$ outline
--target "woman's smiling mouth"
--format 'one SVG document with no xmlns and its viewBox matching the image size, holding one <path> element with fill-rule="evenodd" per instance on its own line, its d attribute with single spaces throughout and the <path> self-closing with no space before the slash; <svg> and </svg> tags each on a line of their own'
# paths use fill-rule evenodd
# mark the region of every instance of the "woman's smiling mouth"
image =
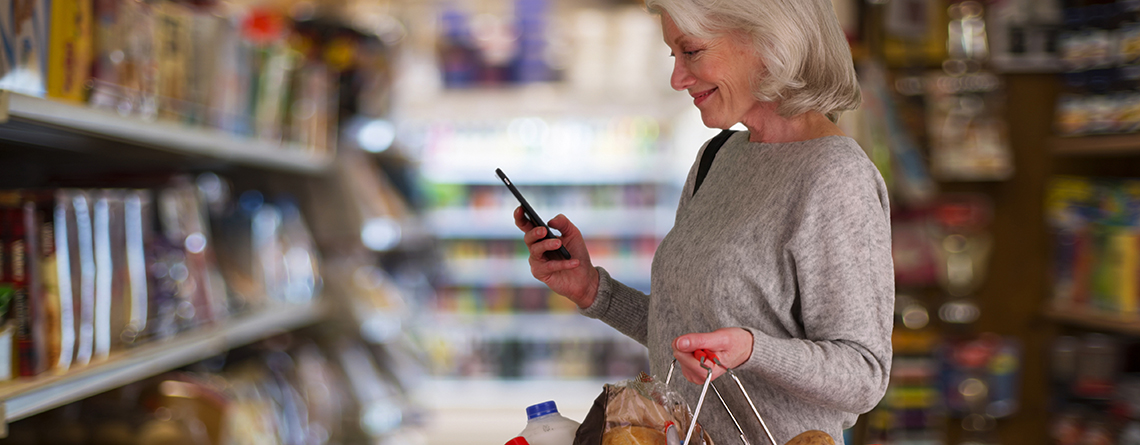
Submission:
<svg viewBox="0 0 1140 445">
<path fill-rule="evenodd" d="M 713 89 L 706 90 L 700 93 L 693 95 L 694 101 L 694 105 L 699 105 L 715 92 L 719 88 L 711 88 Z"/>
</svg>

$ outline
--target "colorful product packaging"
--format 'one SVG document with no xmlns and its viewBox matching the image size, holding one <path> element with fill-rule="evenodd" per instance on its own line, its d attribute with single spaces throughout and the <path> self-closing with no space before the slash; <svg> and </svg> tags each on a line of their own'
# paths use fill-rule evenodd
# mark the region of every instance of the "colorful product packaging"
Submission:
<svg viewBox="0 0 1140 445">
<path fill-rule="evenodd" d="M 51 4 L 51 22 L 47 69 L 47 95 L 51 98 L 82 104 L 87 98 L 87 83 L 91 70 L 93 47 L 93 21 L 92 0 L 53 0 Z"/>
<path fill-rule="evenodd" d="M 37 97 L 45 96 L 48 46 L 49 0 L 12 0 L 0 8 L 0 44 L 3 49 L 0 53 L 0 89 L 6 90 Z"/>
</svg>

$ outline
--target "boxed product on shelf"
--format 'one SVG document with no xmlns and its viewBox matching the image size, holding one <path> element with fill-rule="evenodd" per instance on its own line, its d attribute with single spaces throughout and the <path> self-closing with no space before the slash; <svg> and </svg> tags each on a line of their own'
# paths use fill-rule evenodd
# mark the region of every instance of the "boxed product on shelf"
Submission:
<svg viewBox="0 0 1140 445">
<path fill-rule="evenodd" d="M 289 95 L 292 101 L 289 105 L 289 128 L 291 132 L 286 139 L 306 145 L 318 153 L 330 152 L 335 139 L 336 117 L 333 96 L 335 83 L 328 68 L 324 64 L 308 62 L 295 71 L 294 90 Z"/>
<path fill-rule="evenodd" d="M 42 356 L 38 348 L 41 338 L 36 335 L 42 332 L 42 324 L 37 322 L 38 308 L 40 301 L 37 269 L 39 232 L 34 204 L 18 195 L 5 197 L 6 207 L 1 208 L 4 228 L 3 244 L 6 257 L 3 262 L 6 266 L 5 280 L 8 290 L 10 299 L 8 303 L 11 323 L 13 324 L 13 342 L 11 347 L 15 361 L 13 375 L 30 376 L 37 374 L 41 370 Z"/>
<path fill-rule="evenodd" d="M 194 13 L 187 7 L 171 1 L 154 2 L 154 56 L 157 67 L 156 73 L 159 117 L 179 121 L 184 120 L 189 113 L 185 104 L 189 98 L 189 84 L 195 71 L 192 68 L 195 63 L 204 63 L 204 61 L 193 60 Z"/>
<path fill-rule="evenodd" d="M 335 139 L 338 72 L 329 69 L 318 49 L 328 43 L 299 33 L 282 15 L 263 9 L 242 10 L 207 4 L 192 5 L 174 1 L 140 2 L 129 0 L 100 0 L 94 3 L 94 59 L 90 77 L 89 99 L 91 106 L 150 121 L 156 118 L 196 126 L 215 128 L 227 133 L 273 143 L 296 145 L 308 151 L 327 152 Z M 315 48 L 304 55 L 293 47 Z M 63 26 L 55 31 L 65 33 L 70 30 Z"/>
<path fill-rule="evenodd" d="M 205 209 L 199 198 L 197 186 L 187 177 L 176 177 L 171 185 L 160 191 L 157 198 L 159 215 L 163 234 L 172 245 L 184 247 L 184 260 L 185 276 L 175 278 L 179 283 L 177 295 L 180 301 L 179 317 L 196 324 L 224 319 L 228 314 L 229 310 L 224 281 L 217 267 Z"/>
<path fill-rule="evenodd" d="M 214 45 L 214 69 L 209 81 L 210 89 L 202 94 L 206 105 L 206 124 L 210 127 L 219 129 L 232 134 L 246 136 L 251 135 L 253 126 L 250 117 L 253 113 L 248 100 L 250 85 L 249 81 L 253 68 L 248 57 L 250 42 L 241 37 L 240 22 L 234 18 L 222 19 L 217 27 Z"/>
<path fill-rule="evenodd" d="M 1095 311 L 1133 319 L 1140 308 L 1140 247 L 1137 243 L 1137 228 L 1140 224 L 1140 182 L 1132 179 L 1117 179 L 1068 176 L 1058 176 L 1052 180 L 1046 205 L 1048 221 L 1053 234 L 1053 304 L 1056 309 Z"/>
<path fill-rule="evenodd" d="M 50 39 L 48 43 L 47 86 L 46 91 L 48 97 L 76 103 L 86 102 L 87 94 L 87 82 L 91 69 L 93 45 L 92 46 L 93 2 L 86 0 L 52 0 L 51 5 Z"/>
<path fill-rule="evenodd" d="M 0 54 L 0 89 L 7 90 L 38 97 L 44 97 L 46 86 L 48 55 L 50 0 L 29 0 L 8 3 L 5 8 L 0 8 L 0 42 L 6 50 Z"/>
<path fill-rule="evenodd" d="M 1078 136 L 1087 134 L 1128 133 L 1140 130 L 1140 48 L 1140 6 L 1129 0 L 1122 1 L 1067 4 L 1064 13 L 1064 25 L 1056 40 L 1064 71 L 1061 75 L 1063 90 L 1057 100 L 1055 124 L 1056 133 L 1063 136 Z"/>
<path fill-rule="evenodd" d="M 154 44 L 155 15 L 151 3 L 123 0 L 99 0 L 94 3 L 94 57 L 89 101 L 93 107 L 112 110 L 124 115 L 133 115 L 149 119 L 156 117 L 157 109 L 157 65 Z"/>
</svg>

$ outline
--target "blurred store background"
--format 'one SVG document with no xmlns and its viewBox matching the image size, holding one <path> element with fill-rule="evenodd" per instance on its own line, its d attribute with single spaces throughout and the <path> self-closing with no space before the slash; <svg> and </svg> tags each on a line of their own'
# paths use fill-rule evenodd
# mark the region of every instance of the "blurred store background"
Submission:
<svg viewBox="0 0 1140 445">
<path fill-rule="evenodd" d="M 526 406 L 554 399 L 564 415 L 580 422 L 605 383 L 630 379 L 648 368 L 645 349 L 604 324 L 585 318 L 529 275 L 526 252 L 510 215 L 516 203 L 492 172 L 502 167 L 545 218 L 567 214 L 586 234 L 594 262 L 636 288 L 649 291 L 649 266 L 658 241 L 669 231 L 682 183 L 700 145 L 711 136 L 686 94 L 669 89 L 671 62 L 656 19 L 636 0 L 3 0 L 0 9 L 0 336 L 0 444 L 500 444 L 526 426 Z M 839 121 L 880 169 L 891 191 L 897 296 L 891 390 L 847 435 L 848 444 L 1140 444 L 1140 121 L 1140 0 L 832 0 L 849 40 L 863 89 L 864 105 Z"/>
</svg>

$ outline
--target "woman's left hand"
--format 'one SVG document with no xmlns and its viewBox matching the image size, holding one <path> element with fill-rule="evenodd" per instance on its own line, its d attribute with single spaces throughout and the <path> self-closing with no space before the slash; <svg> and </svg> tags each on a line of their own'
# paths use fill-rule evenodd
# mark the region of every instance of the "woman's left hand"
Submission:
<svg viewBox="0 0 1140 445">
<path fill-rule="evenodd" d="M 750 332 L 742 328 L 724 328 L 708 333 L 692 333 L 683 335 L 676 338 L 673 343 L 673 353 L 686 379 L 697 384 L 703 384 L 709 372 L 700 366 L 700 362 L 694 357 L 693 353 L 700 349 L 708 350 L 716 355 L 724 366 L 734 368 L 744 363 L 750 358 L 753 348 L 753 336 Z M 714 380 L 725 372 L 725 368 L 721 367 L 710 361 L 706 361 L 706 365 L 712 368 Z"/>
</svg>

